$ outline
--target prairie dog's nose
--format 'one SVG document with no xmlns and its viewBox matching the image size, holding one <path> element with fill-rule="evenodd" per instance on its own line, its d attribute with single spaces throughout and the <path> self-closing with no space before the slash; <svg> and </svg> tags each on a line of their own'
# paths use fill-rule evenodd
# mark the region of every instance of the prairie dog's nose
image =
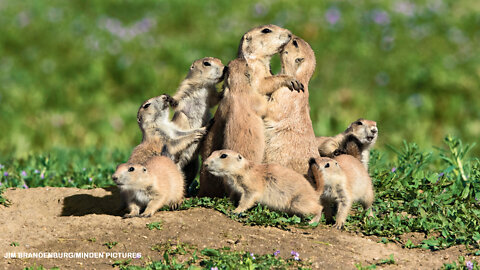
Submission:
<svg viewBox="0 0 480 270">
<path fill-rule="evenodd" d="M 378 128 L 374 128 L 370 131 L 374 134 L 377 133 L 378 130 L 376 129 Z"/>
<path fill-rule="evenodd" d="M 117 176 L 112 176 L 113 181 L 115 182 L 119 179 L 118 178 Z"/>
</svg>

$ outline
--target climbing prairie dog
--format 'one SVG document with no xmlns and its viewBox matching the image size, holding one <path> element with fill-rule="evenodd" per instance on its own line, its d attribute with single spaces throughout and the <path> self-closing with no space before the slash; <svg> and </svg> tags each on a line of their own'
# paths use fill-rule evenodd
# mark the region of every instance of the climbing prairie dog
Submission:
<svg viewBox="0 0 480 270">
<path fill-rule="evenodd" d="M 152 157 L 160 154 L 164 145 L 168 145 L 170 152 L 174 155 L 185 149 L 191 144 L 200 140 L 206 133 L 206 128 L 190 129 L 186 130 L 182 129 L 169 120 L 169 105 L 175 102 L 169 95 L 162 95 L 157 97 L 151 98 L 143 103 L 140 107 L 137 114 L 137 121 L 142 132 L 143 136 L 142 143 L 134 148 L 128 162 L 134 164 L 144 164 Z"/>
<path fill-rule="evenodd" d="M 267 113 L 264 119 L 265 127 L 265 137 L 266 145 L 263 163 L 276 163 L 294 170 L 302 175 L 306 175 L 308 170 L 308 160 L 312 157 L 319 157 L 318 149 L 310 116 L 309 95 L 309 81 L 315 70 L 316 62 L 315 56 L 313 50 L 307 42 L 297 36 L 293 36 L 291 40 L 284 47 L 280 55 L 282 66 L 281 73 L 294 76 L 304 87 L 304 92 L 294 92 L 285 87 L 281 87 L 271 95 L 267 105 Z"/>
<path fill-rule="evenodd" d="M 254 162 L 262 162 L 265 146 L 263 117 L 266 113 L 267 103 L 265 94 L 270 94 L 282 86 L 286 86 L 294 90 L 300 91 L 303 87 L 293 76 L 281 75 L 272 75 L 270 71 L 270 61 L 272 56 L 280 51 L 285 44 L 292 38 L 290 31 L 274 25 L 264 25 L 252 29 L 245 33 L 241 40 L 238 53 L 238 58 L 229 63 L 224 85 L 224 96 L 219 105 L 214 117 L 214 123 L 204 142 L 202 154 L 202 159 L 206 159 L 213 151 L 221 149 L 230 149 L 238 152 Z M 225 192 L 220 180 L 215 178 L 202 168 L 200 175 L 200 196 L 223 196 Z"/>
<path fill-rule="evenodd" d="M 318 150 L 320 155 L 326 157 L 334 157 L 341 154 L 346 154 L 351 155 L 359 159 L 367 170 L 369 161 L 370 150 L 374 145 L 378 136 L 378 129 L 375 121 L 360 118 L 354 122 L 353 121 L 344 132 L 332 137 L 317 137 Z"/>
<path fill-rule="evenodd" d="M 218 104 L 224 94 L 217 91 L 216 85 L 223 80 L 226 69 L 219 58 L 207 57 L 193 62 L 186 77 L 181 83 L 172 99 L 177 103 L 172 121 L 179 127 L 185 129 L 190 129 L 199 128 L 207 125 L 211 117 L 209 109 Z M 184 172 L 186 180 L 187 186 L 193 181 L 198 171 L 198 157 L 200 143 L 193 143 L 177 155 L 177 164 Z"/>
<path fill-rule="evenodd" d="M 129 212 L 123 217 L 134 217 L 139 216 L 141 210 L 145 208 L 140 217 L 150 217 L 163 206 L 168 205 L 175 208 L 182 202 L 184 194 L 184 183 L 183 176 L 173 161 L 167 157 L 161 156 L 157 156 L 151 158 L 145 165 L 126 163 L 119 165 L 112 177 L 114 181 L 118 186 L 126 201 Z"/>
<path fill-rule="evenodd" d="M 325 157 L 315 158 L 310 159 L 309 164 L 317 186 L 323 185 L 323 191 L 320 198 L 321 203 L 325 210 L 325 216 L 328 222 L 332 221 L 332 209 L 336 204 L 337 210 L 335 228 L 340 229 L 343 227 L 353 202 L 359 202 L 363 205 L 364 209 L 368 209 L 372 205 L 374 198 L 374 194 L 372 182 L 367 171 L 360 161 L 352 156 L 348 155 L 340 155 L 333 159 Z"/>
<path fill-rule="evenodd" d="M 263 204 L 272 209 L 286 212 L 292 214 L 306 215 L 311 214 L 316 215 L 310 223 L 319 222 L 321 215 L 322 207 L 319 203 L 319 198 L 320 194 L 314 190 L 308 181 L 301 175 L 294 171 L 276 164 L 258 164 L 250 162 L 238 153 L 230 150 L 221 150 L 213 152 L 204 164 L 207 170 L 216 176 L 224 178 L 228 186 L 241 195 L 238 207 L 233 211 L 236 213 L 241 213 L 254 206 L 255 203 Z"/>
</svg>

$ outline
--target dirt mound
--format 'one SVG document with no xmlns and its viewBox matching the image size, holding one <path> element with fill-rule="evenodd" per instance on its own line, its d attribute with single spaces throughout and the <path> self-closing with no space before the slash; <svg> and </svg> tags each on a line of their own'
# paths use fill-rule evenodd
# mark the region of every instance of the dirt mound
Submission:
<svg viewBox="0 0 480 270">
<path fill-rule="evenodd" d="M 212 209 L 196 208 L 183 211 L 163 211 L 150 218 L 122 219 L 121 202 L 116 188 L 90 190 L 69 188 L 47 188 L 15 189 L 8 189 L 3 195 L 13 203 L 8 207 L 0 206 L 0 250 L 2 258 L 0 265 L 1 269 L 15 269 L 35 265 L 42 265 L 46 267 L 104 269 L 111 269 L 113 263 L 119 258 L 59 258 L 55 259 L 35 258 L 3 258 L 7 254 L 15 253 L 62 252 L 118 252 L 125 254 L 141 253 L 141 258 L 133 260 L 131 264 L 141 265 L 150 260 L 161 260 L 163 253 L 150 249 L 155 245 L 171 241 L 191 244 L 201 248 L 218 248 L 227 246 L 234 250 L 242 250 L 261 254 L 272 253 L 277 250 L 281 250 L 280 257 L 289 258 L 292 250 L 297 251 L 302 259 L 312 261 L 314 268 L 331 269 L 355 269 L 354 263 L 360 263 L 365 266 L 378 262 L 394 254 L 396 265 L 382 265 L 382 267 L 400 269 L 439 268 L 444 263 L 456 260 L 458 255 L 467 253 L 463 247 L 454 247 L 447 250 L 434 252 L 417 249 L 403 249 L 400 245 L 378 243 L 378 239 L 349 232 L 341 232 L 324 225 L 311 229 L 292 228 L 288 231 L 267 227 L 257 227 L 245 226 Z M 162 220 L 162 230 L 149 230 L 145 224 Z M 118 242 L 111 250 L 104 243 Z"/>
</svg>

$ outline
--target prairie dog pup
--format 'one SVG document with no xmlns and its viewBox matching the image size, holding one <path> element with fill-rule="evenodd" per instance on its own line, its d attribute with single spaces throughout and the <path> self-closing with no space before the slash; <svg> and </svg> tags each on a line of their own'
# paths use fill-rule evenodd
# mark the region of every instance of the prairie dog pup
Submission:
<svg viewBox="0 0 480 270">
<path fill-rule="evenodd" d="M 118 186 L 122 193 L 127 203 L 129 211 L 124 217 L 134 217 L 139 216 L 141 209 L 145 208 L 140 217 L 150 217 L 158 210 L 165 205 L 175 207 L 182 202 L 184 194 L 184 183 L 183 176 L 172 160 L 163 156 L 157 156 L 151 158 L 145 165 L 125 163 L 118 166 L 112 178 Z"/>
<path fill-rule="evenodd" d="M 179 127 L 183 129 L 192 129 L 206 126 L 211 117 L 209 109 L 218 104 L 224 93 L 218 92 L 215 85 L 223 80 L 226 69 L 219 58 L 207 57 L 193 62 L 186 77 L 181 83 L 172 99 L 178 104 L 175 108 L 175 112 L 172 121 Z M 188 187 L 195 177 L 198 170 L 198 154 L 200 145 L 198 142 L 192 144 L 177 155 L 177 164 L 184 171 L 186 182 Z"/>
<path fill-rule="evenodd" d="M 272 94 L 268 102 L 267 114 L 264 119 L 265 127 L 265 137 L 266 143 L 263 163 L 276 163 L 294 170 L 302 175 L 306 175 L 308 171 L 308 160 L 312 157 L 319 157 L 318 149 L 310 116 L 309 95 L 309 91 L 308 87 L 309 81 L 315 70 L 316 62 L 315 55 L 309 44 L 297 36 L 293 36 L 289 43 L 287 43 L 280 54 L 282 65 L 282 69 L 281 73 L 294 76 L 304 87 L 304 92 L 293 92 L 285 87 L 280 88 Z"/>
<path fill-rule="evenodd" d="M 152 157 L 160 154 L 164 145 L 168 145 L 170 152 L 174 155 L 183 150 L 193 143 L 201 139 L 206 132 L 206 128 L 184 130 L 180 128 L 175 124 L 169 120 L 169 105 L 174 102 L 170 96 L 166 95 L 162 95 L 150 99 L 144 102 L 140 107 L 137 114 L 137 121 L 142 132 L 143 136 L 142 143 L 134 148 L 130 157 L 127 163 L 144 164 Z"/>
<path fill-rule="evenodd" d="M 265 146 L 263 117 L 266 112 L 266 96 L 282 86 L 286 86 L 298 91 L 302 89 L 302 85 L 291 76 L 283 75 L 272 75 L 270 71 L 270 61 L 272 56 L 280 51 L 285 44 L 291 39 L 291 32 L 275 25 L 264 25 L 252 29 L 243 35 L 239 47 L 238 58 L 229 63 L 225 84 L 224 95 L 214 116 L 215 121 L 203 145 L 202 157 L 204 161 L 214 150 L 225 149 L 231 149 L 244 155 L 253 162 L 262 162 Z M 199 196 L 223 196 L 225 192 L 220 180 L 215 178 L 202 168 L 200 176 L 200 189 Z"/>
<path fill-rule="evenodd" d="M 320 194 L 314 190 L 308 181 L 302 176 L 294 171 L 276 164 L 257 164 L 250 162 L 238 153 L 230 150 L 221 150 L 214 152 L 204 163 L 207 170 L 216 176 L 224 178 L 230 187 L 241 195 L 238 207 L 233 211 L 236 213 L 241 213 L 254 206 L 256 202 L 263 204 L 272 209 L 300 215 L 314 214 L 315 216 L 310 223 L 318 222 L 321 216 L 322 208 L 318 200 Z"/>
<path fill-rule="evenodd" d="M 315 182 L 319 185 L 323 185 L 323 192 L 320 198 L 321 203 L 325 210 L 325 215 L 327 222 L 332 220 L 332 205 L 336 205 L 337 208 L 335 228 L 340 229 L 343 227 L 353 202 L 359 202 L 363 205 L 364 209 L 368 209 L 372 205 L 374 198 L 374 194 L 372 182 L 366 170 L 360 161 L 352 156 L 348 155 L 341 155 L 333 159 L 325 157 L 310 159 L 309 164 L 314 177 Z"/>
<path fill-rule="evenodd" d="M 352 122 L 344 132 L 332 137 L 317 137 L 319 155 L 332 158 L 338 155 L 343 154 L 351 155 L 359 159 L 367 170 L 369 161 L 370 150 L 374 145 L 378 136 L 378 130 L 376 122 L 371 120 L 366 120 L 361 118 L 353 122 Z"/>
</svg>

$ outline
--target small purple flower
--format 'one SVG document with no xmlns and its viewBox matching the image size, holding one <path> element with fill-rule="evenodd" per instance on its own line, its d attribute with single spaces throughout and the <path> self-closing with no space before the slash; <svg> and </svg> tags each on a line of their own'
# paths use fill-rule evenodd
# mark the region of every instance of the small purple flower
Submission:
<svg viewBox="0 0 480 270">
<path fill-rule="evenodd" d="M 0 182 L 0 186 L 2 186 L 2 182 Z"/>
<path fill-rule="evenodd" d="M 336 24 L 340 21 L 341 15 L 341 13 L 339 9 L 335 7 L 330 7 L 325 14 L 325 18 L 327 22 L 331 25 L 335 25 Z"/>
<path fill-rule="evenodd" d="M 211 269 L 209 270 L 218 270 L 218 267 L 211 267 Z"/>
<path fill-rule="evenodd" d="M 90 176 L 88 180 L 90 181 L 88 182 L 90 182 L 94 181 L 93 180 Z"/>
<path fill-rule="evenodd" d="M 36 169 L 34 171 L 35 174 L 38 174 L 40 171 Z"/>
<path fill-rule="evenodd" d="M 391 170 L 392 174 L 394 172 L 396 172 L 397 168 L 395 167 L 394 166 Z"/>
<path fill-rule="evenodd" d="M 10 175 L 9 174 L 8 172 L 4 172 L 4 174 L 2 174 L 6 177 Z"/>
<path fill-rule="evenodd" d="M 40 174 L 40 178 L 43 179 L 44 179 L 44 173 L 43 172 Z"/>
<path fill-rule="evenodd" d="M 22 176 L 25 177 L 27 176 L 27 173 L 23 170 L 21 173 Z"/>
<path fill-rule="evenodd" d="M 254 253 L 250 253 L 250 257 L 251 256 L 254 261 L 256 258 L 254 255 Z"/>
<path fill-rule="evenodd" d="M 25 182 L 23 185 L 24 190 L 25 189 L 28 189 L 29 188 L 26 184 Z"/>
<path fill-rule="evenodd" d="M 474 265 L 473 264 L 471 261 L 467 261 L 466 264 L 466 266 L 468 270 L 472 270 Z"/>
<path fill-rule="evenodd" d="M 440 172 L 438 176 L 440 177 L 443 177 L 444 175 L 443 171 L 441 174 Z"/>
<path fill-rule="evenodd" d="M 299 254 L 299 253 L 295 251 L 292 250 L 291 253 L 292 256 L 294 256 L 294 260 L 298 261 L 299 259 L 300 261 Z"/>
<path fill-rule="evenodd" d="M 274 256 L 278 256 L 280 254 L 280 250 L 278 250 L 274 252 Z"/>
<path fill-rule="evenodd" d="M 386 25 L 390 24 L 390 18 L 389 14 L 385 11 L 381 10 L 374 10 L 372 13 L 372 19 L 376 24 L 381 25 Z"/>
</svg>

